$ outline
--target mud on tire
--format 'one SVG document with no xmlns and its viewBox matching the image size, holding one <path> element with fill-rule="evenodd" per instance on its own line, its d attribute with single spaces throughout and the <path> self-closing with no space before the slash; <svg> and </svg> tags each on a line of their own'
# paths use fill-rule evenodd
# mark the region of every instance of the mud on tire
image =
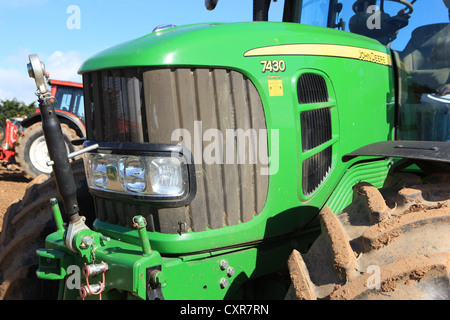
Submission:
<svg viewBox="0 0 450 320">
<path fill-rule="evenodd" d="M 54 299 L 57 297 L 58 281 L 44 281 L 37 278 L 35 273 L 38 267 L 38 257 L 35 249 L 44 248 L 44 242 L 47 235 L 57 230 L 49 202 L 50 198 L 55 197 L 59 201 L 64 220 L 67 221 L 63 205 L 58 193 L 53 175 L 49 178 L 45 175 L 40 175 L 30 183 L 22 200 L 12 204 L 7 210 L 0 235 L 0 299 L 6 300 L 10 299 L 17 300 Z M 80 214 L 86 216 L 88 223 L 92 223 L 94 217 L 93 200 L 88 191 L 84 173 L 84 166 L 80 159 L 71 164 L 77 188 L 77 196 L 80 208 Z"/>
<path fill-rule="evenodd" d="M 323 232 L 304 256 L 294 249 L 289 259 L 288 263 L 292 284 L 286 299 L 406 299 L 410 300 L 429 299 L 450 299 L 450 283 L 449 279 L 450 263 L 450 172 L 429 175 L 422 179 L 417 175 L 410 173 L 397 173 L 387 179 L 384 187 L 379 190 L 367 183 L 360 183 L 353 187 L 353 202 L 338 215 L 334 214 L 328 207 L 324 208 L 319 215 Z"/>
</svg>

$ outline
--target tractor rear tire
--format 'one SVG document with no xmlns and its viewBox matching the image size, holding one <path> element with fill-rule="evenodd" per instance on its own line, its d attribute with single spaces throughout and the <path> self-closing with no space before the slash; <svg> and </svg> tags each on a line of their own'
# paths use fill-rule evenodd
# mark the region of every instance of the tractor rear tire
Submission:
<svg viewBox="0 0 450 320">
<path fill-rule="evenodd" d="M 397 173 L 387 179 L 384 187 L 380 189 L 363 182 L 353 187 L 353 202 L 337 216 L 326 206 L 319 214 L 322 232 L 310 249 L 303 255 L 294 249 L 288 261 L 288 265 L 292 283 L 286 298 L 305 300 L 323 299 L 328 300 L 446 300 L 450 299 L 450 173 L 434 174 L 422 179 L 417 175 L 410 173 Z"/>
<path fill-rule="evenodd" d="M 29 179 L 33 179 L 42 174 L 45 174 L 48 178 L 52 171 L 52 167 L 45 164 L 49 160 L 48 153 L 41 122 L 37 122 L 24 130 L 23 134 L 18 135 L 15 150 L 15 160 L 20 166 L 25 177 Z M 79 138 L 75 130 L 71 129 L 67 124 L 62 123 L 61 127 L 68 153 L 70 153 L 81 148 L 82 147 L 76 147 L 72 145 L 71 141 Z"/>
<path fill-rule="evenodd" d="M 57 190 L 53 174 L 49 179 L 46 175 L 41 175 L 30 182 L 23 199 L 12 204 L 7 210 L 0 235 L 0 300 L 36 300 L 57 299 L 59 281 L 39 280 L 35 274 L 38 267 L 38 257 L 35 250 L 45 247 L 45 239 L 47 235 L 57 230 L 49 200 L 53 197 L 58 199 L 64 220 L 69 221 L 64 212 L 64 207 Z M 88 190 L 85 177 L 83 164 L 81 160 L 72 162 L 72 169 L 77 188 L 77 196 L 81 214 L 87 218 L 87 226 L 94 221 L 93 199 Z"/>
</svg>

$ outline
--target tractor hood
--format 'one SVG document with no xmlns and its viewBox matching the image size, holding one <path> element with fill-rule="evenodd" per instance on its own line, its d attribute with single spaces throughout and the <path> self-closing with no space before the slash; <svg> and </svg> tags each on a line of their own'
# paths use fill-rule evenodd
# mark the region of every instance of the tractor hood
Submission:
<svg viewBox="0 0 450 320">
<path fill-rule="evenodd" d="M 226 23 L 196 24 L 170 28 L 155 32 L 134 40 L 116 46 L 98 53 L 86 61 L 79 70 L 80 74 L 94 70 L 146 66 L 205 66 L 209 67 L 234 66 L 242 65 L 245 53 L 251 49 L 289 44 L 330 44 L 357 47 L 389 53 L 389 49 L 382 45 L 378 41 L 357 35 L 327 28 L 291 23 L 267 22 Z"/>
</svg>

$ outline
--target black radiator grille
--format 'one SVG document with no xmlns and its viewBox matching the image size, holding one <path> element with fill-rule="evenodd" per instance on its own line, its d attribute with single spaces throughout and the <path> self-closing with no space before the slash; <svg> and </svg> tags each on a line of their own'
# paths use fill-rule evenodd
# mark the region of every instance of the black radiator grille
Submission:
<svg viewBox="0 0 450 320">
<path fill-rule="evenodd" d="M 302 112 L 300 116 L 301 120 L 301 125 L 302 147 L 303 152 L 310 150 L 332 139 L 331 116 L 330 108 L 321 108 Z"/>
<path fill-rule="evenodd" d="M 207 129 L 217 129 L 225 135 L 226 130 L 267 130 L 261 99 L 253 83 L 239 72 L 222 69 L 183 68 L 169 69 L 147 69 L 100 71 L 84 74 L 85 99 L 88 141 L 104 141 L 175 144 L 180 141 L 173 141 L 172 133 L 178 129 L 185 129 L 192 134 L 194 141 L 195 125 L 201 121 L 200 140 Z M 268 176 L 260 174 L 268 166 L 259 160 L 255 163 L 244 162 L 206 164 L 202 159 L 195 159 L 197 193 L 190 206 L 175 208 L 153 208 L 127 204 L 108 199 L 96 199 L 97 216 L 99 220 L 129 227 L 133 216 L 139 214 L 147 218 L 149 231 L 172 233 L 213 229 L 236 225 L 241 222 L 247 222 L 262 211 L 266 200 L 268 187 Z M 258 135 L 263 141 L 267 146 L 267 135 Z M 203 149 L 209 145 L 208 141 L 203 143 Z M 195 150 L 191 150 L 195 158 L 196 154 Z"/>
<path fill-rule="evenodd" d="M 324 78 L 318 74 L 310 73 L 305 73 L 300 76 L 298 80 L 297 87 L 298 100 L 299 104 L 305 104 L 327 102 L 328 100 L 328 92 L 326 83 Z"/>
<path fill-rule="evenodd" d="M 126 70 L 109 70 L 85 74 L 83 79 L 84 85 L 84 92 L 87 109 L 86 120 L 87 136 L 88 140 L 112 142 L 146 142 L 145 125 L 145 117 L 142 116 L 142 112 L 145 112 L 142 76 L 138 71 L 128 69 Z"/>
<path fill-rule="evenodd" d="M 332 162 L 332 146 L 331 146 L 303 161 L 302 180 L 303 194 L 307 196 L 313 193 L 321 184 L 327 176 L 330 171 Z"/>
</svg>

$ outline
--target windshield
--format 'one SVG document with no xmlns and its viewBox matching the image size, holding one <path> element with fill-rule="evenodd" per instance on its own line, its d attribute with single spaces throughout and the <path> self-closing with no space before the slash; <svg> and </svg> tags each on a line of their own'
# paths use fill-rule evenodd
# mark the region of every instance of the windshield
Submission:
<svg viewBox="0 0 450 320">
<path fill-rule="evenodd" d="M 83 89 L 81 88 L 68 87 L 62 86 L 58 86 L 55 98 L 57 102 L 54 108 L 59 110 L 66 111 L 72 113 L 76 115 L 84 122 L 84 106 Z"/>
<path fill-rule="evenodd" d="M 411 35 L 414 30 L 421 26 L 439 23 L 449 23 L 449 14 L 445 3 L 450 3 L 450 0 L 426 0 L 408 1 L 413 8 L 410 18 L 402 20 L 396 17 L 400 11 L 406 9 L 404 13 L 408 14 L 409 10 L 407 6 L 397 1 L 367 1 L 359 8 L 363 14 L 364 20 L 359 21 L 360 25 L 355 27 L 356 23 L 352 19 L 356 14 L 353 9 L 356 0 L 338 0 L 336 6 L 341 7 L 340 12 L 332 12 L 336 15 L 335 26 L 329 26 L 349 32 L 353 32 L 357 33 L 364 27 L 370 38 L 372 35 L 387 29 L 388 24 L 393 24 L 402 26 L 401 28 L 394 31 L 393 39 L 390 43 L 390 47 L 395 50 L 400 51 L 404 49 L 411 38 Z M 378 11 L 381 9 L 390 16 L 390 20 Z M 309 23 L 317 25 L 321 24 Z M 371 34 L 369 30 L 373 31 Z"/>
<path fill-rule="evenodd" d="M 328 21 L 328 16 L 329 0 L 304 0 L 303 3 L 300 18 L 300 23 L 305 24 L 327 27 Z"/>
</svg>

